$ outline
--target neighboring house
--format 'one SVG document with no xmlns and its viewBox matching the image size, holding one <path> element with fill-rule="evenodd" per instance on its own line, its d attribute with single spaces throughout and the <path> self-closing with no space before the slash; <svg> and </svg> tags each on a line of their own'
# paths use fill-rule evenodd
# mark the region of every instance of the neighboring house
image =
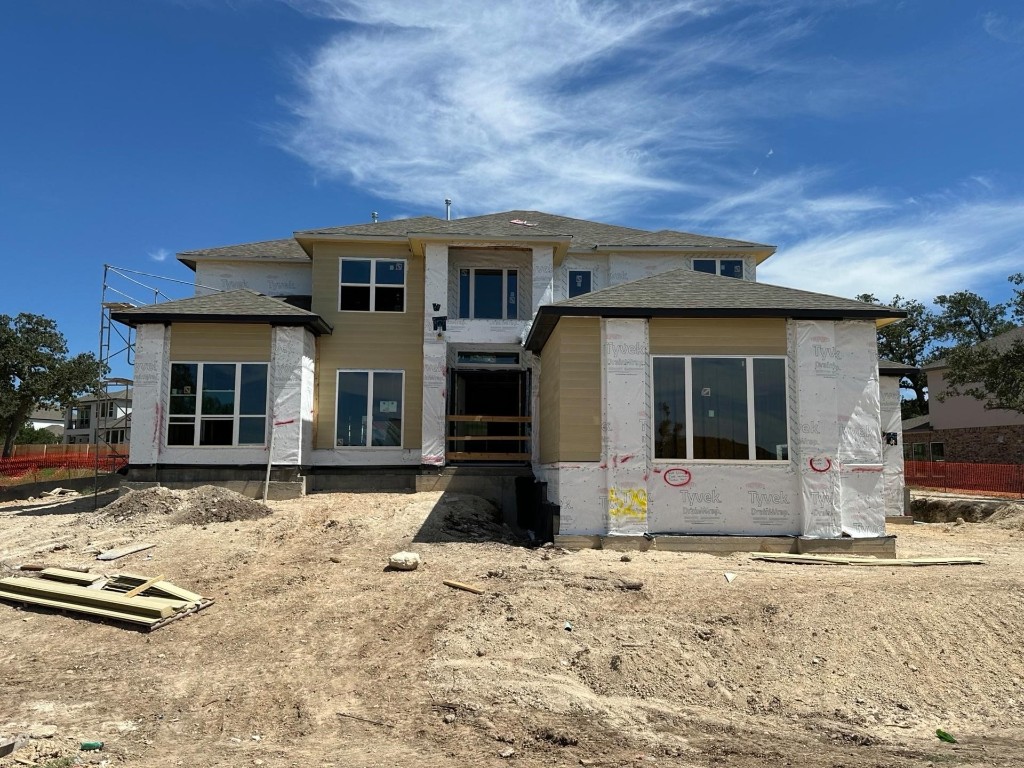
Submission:
<svg viewBox="0 0 1024 768">
<path fill-rule="evenodd" d="M 928 381 L 929 401 L 929 415 L 903 422 L 905 437 L 905 458 L 910 460 L 1017 464 L 1024 463 L 1024 414 L 1008 410 L 986 409 L 984 402 L 969 396 L 946 395 L 940 399 L 946 389 L 944 375 L 948 368 L 945 360 L 939 360 L 924 366 Z M 982 343 L 997 348 L 1008 347 L 1016 340 L 1024 340 L 1024 327 L 1018 327 Z"/>
<path fill-rule="evenodd" d="M 65 423 L 65 415 L 62 411 L 56 410 L 39 410 L 31 413 L 29 417 L 29 423 L 35 430 L 45 429 L 51 432 L 59 438 L 63 435 Z"/>
<path fill-rule="evenodd" d="M 196 272 L 196 297 L 117 311 L 111 317 L 136 328 L 135 410 L 129 474 L 142 479 L 187 468 L 190 477 L 261 477 L 267 465 L 305 477 L 307 489 L 327 487 L 325 476 L 389 468 L 389 474 L 428 475 L 449 464 L 495 467 L 517 463 L 548 484 L 549 499 L 561 507 L 561 533 L 698 533 L 870 537 L 884 534 L 884 515 L 902 513 L 902 494 L 885 487 L 903 480 L 884 470 L 883 432 L 900 428 L 883 411 L 875 328 L 906 316 L 901 310 L 754 282 L 757 266 L 774 253 L 774 246 L 672 231 L 651 232 L 529 211 L 509 212 L 449 221 L 428 217 L 298 232 L 288 239 L 182 253 L 178 259 Z"/>
<path fill-rule="evenodd" d="M 99 444 L 121 445 L 130 442 L 132 402 L 133 393 L 130 387 L 112 390 L 99 395 L 89 395 L 81 397 L 64 414 L 64 425 L 63 444 Z"/>
</svg>

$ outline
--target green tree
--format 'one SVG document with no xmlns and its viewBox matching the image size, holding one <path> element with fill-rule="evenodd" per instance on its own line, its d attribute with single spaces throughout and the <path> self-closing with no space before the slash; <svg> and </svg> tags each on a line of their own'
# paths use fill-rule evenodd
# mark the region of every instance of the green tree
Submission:
<svg viewBox="0 0 1024 768">
<path fill-rule="evenodd" d="M 922 302 L 897 295 L 887 305 L 908 312 L 906 319 L 878 328 L 878 353 L 881 358 L 920 368 L 929 358 L 929 351 L 935 340 L 935 315 Z M 923 371 L 903 376 L 900 388 L 912 389 L 916 395 L 912 398 L 905 397 L 901 399 L 901 413 L 903 420 L 928 413 L 927 388 L 927 377 Z M 861 301 L 874 304 L 882 304 L 873 294 L 862 294 L 855 297 Z"/>
<path fill-rule="evenodd" d="M 40 315 L 21 313 L 15 317 L 0 314 L 0 437 L 3 441 L 2 457 L 9 457 L 16 438 L 32 411 L 45 408 L 64 409 L 83 394 L 97 390 L 101 378 L 108 370 L 92 353 L 83 353 L 69 357 L 66 340 L 52 320 Z"/>
<path fill-rule="evenodd" d="M 47 429 L 36 429 L 30 424 L 25 424 L 19 431 L 16 436 L 14 442 L 19 445 L 34 444 L 55 444 L 59 442 L 60 438 L 53 432 Z"/>
<path fill-rule="evenodd" d="M 1016 287 L 1012 300 L 1003 304 L 992 305 L 970 293 L 970 301 L 950 302 L 951 327 L 960 331 L 949 332 L 952 339 L 965 339 L 959 345 L 944 351 L 943 358 L 948 367 L 945 373 L 946 392 L 942 395 L 966 395 L 982 401 L 987 409 L 1008 410 L 1024 413 L 1024 332 L 993 338 L 1013 329 L 1015 324 L 1006 318 L 1007 312 L 1020 323 L 1024 323 L 1024 291 Z M 1018 286 L 1024 285 L 1024 273 L 1017 273 L 1008 278 L 1011 283 Z M 966 332 L 970 328 L 976 332 L 973 338 Z"/>
<path fill-rule="evenodd" d="M 1006 316 L 1011 306 L 1011 302 L 993 304 L 979 295 L 970 291 L 959 291 L 948 295 L 940 295 L 935 298 L 935 304 L 942 310 L 935 318 L 935 337 L 937 341 L 949 341 L 955 347 L 963 345 L 971 345 L 986 341 L 1013 328 L 1013 324 Z"/>
</svg>

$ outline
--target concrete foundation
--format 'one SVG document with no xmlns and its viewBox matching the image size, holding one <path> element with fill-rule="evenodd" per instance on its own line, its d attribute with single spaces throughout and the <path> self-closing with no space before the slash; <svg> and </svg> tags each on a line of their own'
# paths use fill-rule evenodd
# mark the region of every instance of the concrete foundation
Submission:
<svg viewBox="0 0 1024 768">
<path fill-rule="evenodd" d="M 763 552 L 793 554 L 845 554 L 895 558 L 895 535 L 873 538 L 812 539 L 793 537 L 719 536 L 676 536 L 668 535 L 646 537 L 642 536 L 556 535 L 553 544 L 570 550 L 591 549 L 606 549 L 616 551 L 646 551 L 650 550 L 718 554 L 728 554 L 748 552 Z"/>
</svg>

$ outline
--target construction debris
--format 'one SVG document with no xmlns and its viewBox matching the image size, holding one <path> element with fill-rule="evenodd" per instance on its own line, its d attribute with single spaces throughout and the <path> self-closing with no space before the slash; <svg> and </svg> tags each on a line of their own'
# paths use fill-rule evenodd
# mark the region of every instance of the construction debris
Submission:
<svg viewBox="0 0 1024 768">
<path fill-rule="evenodd" d="M 111 561 L 132 554 L 152 548 L 156 546 L 155 544 L 134 544 L 119 548 L 108 550 L 98 555 L 96 559 L 102 561 Z"/>
<path fill-rule="evenodd" d="M 882 566 L 887 567 L 894 566 L 915 567 L 945 565 L 982 565 L 986 562 L 980 558 L 968 557 L 924 557 L 901 559 L 877 558 L 866 556 L 764 553 L 750 553 L 751 559 L 773 562 L 795 564 L 830 565 Z"/>
<path fill-rule="evenodd" d="M 452 588 L 469 592 L 475 594 L 480 595 L 484 594 L 484 590 L 477 587 L 459 582 L 447 580 L 443 580 L 443 584 Z"/>
<path fill-rule="evenodd" d="M 42 578 L 14 577 L 0 579 L 0 599 L 12 602 L 41 606 L 90 615 L 143 626 L 152 630 L 208 607 L 213 601 L 164 581 L 162 577 L 152 578 L 123 574 L 107 580 L 100 576 L 90 576 L 87 584 L 79 573 L 74 575 L 79 578 L 71 583 L 65 583 L 71 573 L 57 569 L 48 569 L 40 574 Z"/>
</svg>

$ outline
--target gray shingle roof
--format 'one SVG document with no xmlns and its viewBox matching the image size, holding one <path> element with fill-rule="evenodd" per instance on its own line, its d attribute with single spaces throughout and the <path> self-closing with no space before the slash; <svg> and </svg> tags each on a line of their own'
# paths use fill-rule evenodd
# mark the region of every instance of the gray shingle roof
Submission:
<svg viewBox="0 0 1024 768">
<path fill-rule="evenodd" d="M 319 315 L 299 308 L 280 300 L 246 289 L 240 289 L 110 312 L 112 319 L 133 327 L 140 324 L 172 322 L 207 323 L 220 322 L 250 324 L 299 325 L 307 327 L 316 334 L 330 333 L 332 329 Z"/>
<path fill-rule="evenodd" d="M 814 319 L 860 318 L 869 319 L 907 317 L 904 311 L 835 296 L 697 272 L 689 269 L 677 269 L 650 277 L 611 287 L 540 308 L 526 343 L 527 348 L 534 350 L 542 348 L 560 316 L 646 317 L 780 317 Z"/>
<path fill-rule="evenodd" d="M 575 250 L 605 246 L 668 247 L 773 247 L 756 243 L 667 230 L 655 232 L 556 215 L 537 211 L 515 210 L 447 221 L 430 216 L 366 224 L 301 231 L 296 235 L 375 235 L 400 237 L 412 234 L 461 235 L 480 237 L 572 237 L 571 248 Z"/>
<path fill-rule="evenodd" d="M 903 432 L 914 430 L 931 430 L 931 418 L 929 414 L 915 417 L 902 421 L 901 426 Z"/>
<path fill-rule="evenodd" d="M 885 359 L 879 359 L 878 364 L 880 374 L 890 376 L 904 376 L 919 371 L 920 368 L 898 362 Z"/>
<path fill-rule="evenodd" d="M 177 254 L 177 259 L 194 269 L 196 259 L 251 259 L 301 261 L 309 261 L 310 257 L 294 238 L 282 239 L 247 243 L 211 248 L 186 251 Z"/>
</svg>

